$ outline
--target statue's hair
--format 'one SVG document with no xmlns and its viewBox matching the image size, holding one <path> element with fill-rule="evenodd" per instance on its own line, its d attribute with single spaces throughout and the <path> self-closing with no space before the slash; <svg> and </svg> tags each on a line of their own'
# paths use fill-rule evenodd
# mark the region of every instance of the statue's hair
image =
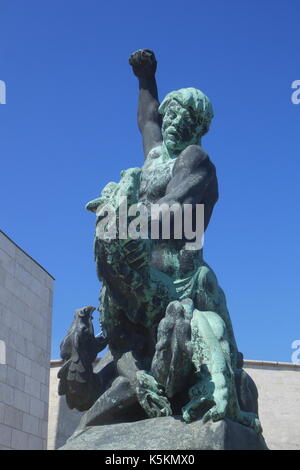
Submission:
<svg viewBox="0 0 300 470">
<path fill-rule="evenodd" d="M 208 97 L 201 91 L 197 89 L 193 88 L 182 88 L 182 89 L 168 93 L 160 105 L 158 110 L 160 114 L 164 115 L 167 107 L 171 100 L 175 100 L 181 105 L 186 108 L 191 108 L 194 112 L 198 118 L 198 121 L 201 126 L 201 136 L 208 132 L 211 121 L 214 115 L 212 105 Z"/>
</svg>

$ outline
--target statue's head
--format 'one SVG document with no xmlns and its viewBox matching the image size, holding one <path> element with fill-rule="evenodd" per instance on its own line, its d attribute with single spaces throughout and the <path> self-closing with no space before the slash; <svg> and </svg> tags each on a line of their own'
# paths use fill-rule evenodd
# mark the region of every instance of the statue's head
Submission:
<svg viewBox="0 0 300 470">
<path fill-rule="evenodd" d="M 202 92 L 194 88 L 185 88 L 177 91 L 169 92 L 159 107 L 159 113 L 163 115 L 162 132 L 164 142 L 168 150 L 175 153 L 184 149 L 188 145 L 195 144 L 199 144 L 202 136 L 208 132 L 211 121 L 213 117 L 213 111 L 211 103 L 208 97 Z"/>
</svg>

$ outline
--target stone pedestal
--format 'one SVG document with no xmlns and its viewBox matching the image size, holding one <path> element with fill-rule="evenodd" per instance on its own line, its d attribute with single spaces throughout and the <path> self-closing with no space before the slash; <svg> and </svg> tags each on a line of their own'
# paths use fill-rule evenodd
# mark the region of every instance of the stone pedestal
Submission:
<svg viewBox="0 0 300 470">
<path fill-rule="evenodd" d="M 89 426 L 74 433 L 60 450 L 268 450 L 264 440 L 262 436 L 258 436 L 254 430 L 250 428 L 227 419 L 216 422 L 210 422 L 204 423 L 200 420 L 187 424 L 179 417 L 173 416 L 141 420 L 135 422 L 96 426 Z"/>
</svg>

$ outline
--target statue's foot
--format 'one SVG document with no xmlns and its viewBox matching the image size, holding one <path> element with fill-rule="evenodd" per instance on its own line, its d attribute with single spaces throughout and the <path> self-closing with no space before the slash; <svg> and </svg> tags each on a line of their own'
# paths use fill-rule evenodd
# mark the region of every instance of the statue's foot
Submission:
<svg viewBox="0 0 300 470">
<path fill-rule="evenodd" d="M 182 408 L 182 416 L 184 421 L 188 423 L 195 420 L 199 417 L 206 413 L 204 412 L 209 409 L 214 405 L 214 401 L 210 398 L 204 396 L 200 397 L 199 396 L 194 398 Z"/>
<path fill-rule="evenodd" d="M 204 414 L 203 419 L 202 417 L 203 422 L 207 422 L 207 421 L 211 420 L 214 422 L 218 421 L 225 418 L 226 416 L 226 406 L 222 404 L 220 405 L 215 405 Z"/>
<path fill-rule="evenodd" d="M 208 420 L 217 421 L 225 418 L 228 410 L 228 395 L 226 387 L 215 390 L 212 389 L 211 382 L 207 380 L 203 380 L 203 382 L 197 382 L 189 391 L 190 401 L 182 410 L 183 414 L 183 418 L 187 423 L 200 417 L 202 417 L 203 422 L 207 422 Z"/>
<path fill-rule="evenodd" d="M 167 398 L 163 394 L 163 390 L 152 376 L 148 374 L 144 371 L 140 371 L 136 373 L 137 377 L 138 384 L 136 388 L 137 397 L 140 404 L 150 418 L 172 415 L 171 405 Z"/>
<path fill-rule="evenodd" d="M 212 407 L 204 414 L 203 418 L 203 422 L 207 422 L 207 421 L 211 420 L 215 422 L 225 418 L 227 414 L 229 402 L 229 394 L 227 386 L 224 385 L 215 389 L 213 392 L 213 401 L 214 403 Z M 223 375 L 220 376 L 223 378 Z"/>
</svg>

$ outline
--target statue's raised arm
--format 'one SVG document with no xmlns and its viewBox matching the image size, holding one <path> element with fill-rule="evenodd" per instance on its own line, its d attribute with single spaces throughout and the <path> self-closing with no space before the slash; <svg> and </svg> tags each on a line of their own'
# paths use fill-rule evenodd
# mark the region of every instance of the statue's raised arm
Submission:
<svg viewBox="0 0 300 470">
<path fill-rule="evenodd" d="M 138 125 L 143 138 L 143 145 L 145 157 L 146 158 L 150 150 L 162 142 L 161 123 L 162 123 L 161 116 L 158 111 L 159 105 L 157 86 L 155 76 L 157 62 L 153 51 L 146 49 L 142 49 L 131 54 L 129 61 L 134 73 L 139 78 L 139 88 L 138 121 Z"/>
</svg>

